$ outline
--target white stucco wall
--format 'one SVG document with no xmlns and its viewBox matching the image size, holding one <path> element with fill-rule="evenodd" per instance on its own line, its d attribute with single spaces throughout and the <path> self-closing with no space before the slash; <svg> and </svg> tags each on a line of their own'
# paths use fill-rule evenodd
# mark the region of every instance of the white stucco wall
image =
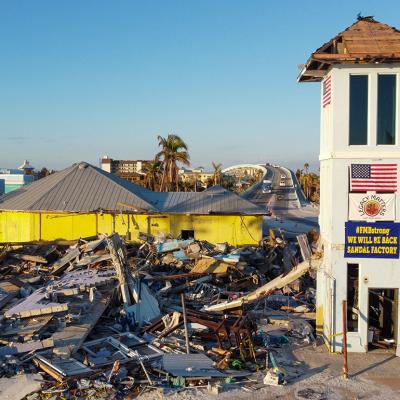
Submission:
<svg viewBox="0 0 400 400">
<path fill-rule="evenodd" d="M 319 219 L 324 248 L 324 261 L 317 276 L 317 304 L 323 306 L 324 325 L 324 335 L 328 341 L 332 341 L 332 351 L 341 351 L 342 336 L 338 335 L 342 330 L 342 302 L 347 297 L 347 263 L 359 263 L 359 331 L 348 333 L 349 351 L 367 351 L 368 309 L 368 288 L 400 288 L 400 260 L 344 258 L 345 224 L 348 218 L 349 167 L 353 163 L 387 162 L 400 164 L 400 133 L 399 126 L 400 104 L 400 64 L 395 65 L 337 66 L 330 71 L 332 86 L 332 97 L 331 104 L 321 110 L 320 174 L 321 178 L 321 202 Z M 381 73 L 397 74 L 397 104 L 396 145 L 376 145 L 377 97 L 377 76 Z M 369 78 L 368 129 L 368 145 L 349 146 L 349 74 L 367 74 Z M 396 195 L 396 221 L 399 222 L 400 206 L 400 196 Z"/>
</svg>

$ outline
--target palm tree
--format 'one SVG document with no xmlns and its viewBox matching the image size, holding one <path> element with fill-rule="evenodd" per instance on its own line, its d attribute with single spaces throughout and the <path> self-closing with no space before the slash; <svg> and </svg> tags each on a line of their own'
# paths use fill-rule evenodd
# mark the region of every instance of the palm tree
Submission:
<svg viewBox="0 0 400 400">
<path fill-rule="evenodd" d="M 144 166 L 143 170 L 145 173 L 145 186 L 150 189 L 154 191 L 156 190 L 156 188 L 159 184 L 160 178 L 162 171 L 162 163 L 156 155 L 155 159 L 148 163 Z"/>
<path fill-rule="evenodd" d="M 161 147 L 161 151 L 155 156 L 162 160 L 163 166 L 163 170 L 162 179 L 160 187 L 160 191 L 167 190 L 171 190 L 175 187 L 176 191 L 179 191 L 178 172 L 178 168 L 177 163 L 180 163 L 184 165 L 190 165 L 190 159 L 186 143 L 177 135 L 170 134 L 165 138 L 158 136 L 159 147 Z"/>
<path fill-rule="evenodd" d="M 220 185 L 221 183 L 222 163 L 216 163 L 212 162 L 212 165 L 214 169 L 213 179 L 214 183 L 214 185 Z"/>
</svg>

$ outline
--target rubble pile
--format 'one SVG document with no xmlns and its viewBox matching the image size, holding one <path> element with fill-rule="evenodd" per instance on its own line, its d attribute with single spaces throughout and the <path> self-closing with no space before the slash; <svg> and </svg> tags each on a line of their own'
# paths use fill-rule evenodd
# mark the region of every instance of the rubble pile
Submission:
<svg viewBox="0 0 400 400">
<path fill-rule="evenodd" d="M 271 230 L 269 236 L 257 247 L 234 248 L 225 243 L 214 245 L 204 241 L 159 238 L 146 234 L 140 234 L 141 243 L 125 243 L 118 234 L 81 239 L 73 243 L 54 244 L 0 245 L 0 394 L 22 381 L 15 377 L 25 378 L 24 390 L 15 390 L 12 398 L 42 399 L 73 398 L 105 399 L 135 397 L 146 391 L 156 390 L 164 394 L 190 388 L 203 388 L 215 394 L 233 387 L 252 391 L 265 385 L 280 385 L 296 376 L 297 367 L 283 358 L 280 349 L 295 343 L 315 343 L 313 323 L 315 307 L 315 295 L 312 266 L 319 257 L 316 233 L 298 236 L 297 242 L 289 242 Z"/>
</svg>

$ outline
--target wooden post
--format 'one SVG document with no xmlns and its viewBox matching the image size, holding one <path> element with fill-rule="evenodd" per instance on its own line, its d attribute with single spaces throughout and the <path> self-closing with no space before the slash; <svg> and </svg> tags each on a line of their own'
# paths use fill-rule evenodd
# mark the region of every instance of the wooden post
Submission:
<svg viewBox="0 0 400 400">
<path fill-rule="evenodd" d="M 344 360 L 343 371 L 343 375 L 345 379 L 348 379 L 348 367 L 347 346 L 347 301 L 343 300 L 342 306 L 343 310 L 342 312 L 343 316 L 343 352 Z"/>
<path fill-rule="evenodd" d="M 185 300 L 185 296 L 184 292 L 181 292 L 181 300 L 183 312 L 184 327 L 185 331 L 186 350 L 187 354 L 190 354 L 189 340 L 188 327 L 187 322 L 186 305 Z"/>
</svg>

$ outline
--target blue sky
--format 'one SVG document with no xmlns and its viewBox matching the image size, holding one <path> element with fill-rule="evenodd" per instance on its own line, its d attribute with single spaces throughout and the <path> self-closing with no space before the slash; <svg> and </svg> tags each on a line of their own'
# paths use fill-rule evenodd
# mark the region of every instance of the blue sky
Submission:
<svg viewBox="0 0 400 400">
<path fill-rule="evenodd" d="M 305 63 L 311 52 L 355 21 L 357 14 L 372 15 L 378 20 L 400 28 L 400 6 L 398 1 L 337 1 L 333 2 L 289 1 L 182 0 L 138 1 L 39 1 L 0 0 L 0 167 L 15 167 L 28 158 L 35 167 L 62 168 L 76 161 L 85 160 L 96 164 L 104 153 L 119 159 L 149 159 L 157 152 L 156 136 L 174 132 L 188 143 L 193 166 L 209 166 L 212 161 L 221 162 L 226 166 L 241 162 L 276 162 L 294 168 L 308 162 L 317 169 L 319 145 L 319 84 L 297 84 L 298 64 Z"/>
</svg>

